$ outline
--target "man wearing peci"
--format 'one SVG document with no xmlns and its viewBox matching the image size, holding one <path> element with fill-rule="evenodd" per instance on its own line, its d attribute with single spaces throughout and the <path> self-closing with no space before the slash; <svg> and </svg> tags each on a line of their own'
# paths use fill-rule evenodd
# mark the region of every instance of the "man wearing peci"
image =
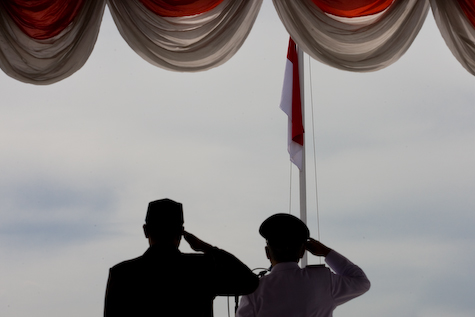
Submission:
<svg viewBox="0 0 475 317">
<path fill-rule="evenodd" d="M 275 214 L 264 221 L 260 227 L 259 232 L 266 240 L 267 244 L 265 248 L 266 254 L 271 263 L 271 269 L 270 273 L 261 278 L 257 290 L 251 294 L 242 297 L 236 314 L 237 317 L 331 317 L 336 307 L 368 291 L 370 287 L 370 283 L 365 274 L 361 269 L 342 255 L 311 238 L 307 226 L 298 218 L 288 214 Z M 327 264 L 333 271 L 323 265 L 311 266 L 301 269 L 298 264 L 306 249 L 315 256 L 324 256 Z"/>
<path fill-rule="evenodd" d="M 110 269 L 106 292 L 104 313 L 104 317 L 159 316 L 213 316 L 213 301 L 216 295 L 241 295 L 250 293 L 255 290 L 258 284 L 258 278 L 244 264 L 231 254 L 210 245 L 184 230 L 183 210 L 181 204 L 169 199 L 163 199 L 149 203 L 145 222 L 143 229 L 150 246 L 143 255 L 137 258 L 119 263 Z M 183 254 L 178 249 L 182 235 L 193 250 L 203 252 L 202 254 Z"/>
</svg>

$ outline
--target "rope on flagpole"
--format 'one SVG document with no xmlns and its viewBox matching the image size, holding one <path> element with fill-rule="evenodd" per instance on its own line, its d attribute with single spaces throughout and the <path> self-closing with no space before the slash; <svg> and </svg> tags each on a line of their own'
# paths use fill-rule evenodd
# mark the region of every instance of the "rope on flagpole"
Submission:
<svg viewBox="0 0 475 317">
<path fill-rule="evenodd" d="M 313 150 L 314 176 L 315 188 L 316 210 L 316 214 L 317 236 L 317 240 L 320 241 L 321 239 L 319 207 L 318 188 L 318 176 L 317 167 L 316 144 L 315 121 L 314 107 L 313 88 L 312 76 L 313 77 L 312 69 L 311 60 L 310 56 L 308 55 L 309 78 L 310 90 L 310 101 L 311 113 Z M 322 260 L 323 259 L 319 258 L 320 264 L 322 264 Z"/>
<path fill-rule="evenodd" d="M 317 235 L 317 239 L 320 240 L 320 229 L 319 210 L 318 187 L 317 159 L 316 152 L 316 142 L 315 123 L 314 106 L 313 91 L 312 72 L 311 59 L 308 54 L 309 75 L 310 91 L 310 102 L 312 117 L 312 131 L 313 141 L 314 171 L 315 191 L 316 207 Z"/>
<path fill-rule="evenodd" d="M 289 176 L 290 181 L 289 188 L 290 189 L 289 196 L 289 214 L 291 214 L 292 206 L 292 164 L 294 164 L 290 161 L 289 160 L 290 168 L 290 173 L 289 171 L 290 177 Z"/>
</svg>

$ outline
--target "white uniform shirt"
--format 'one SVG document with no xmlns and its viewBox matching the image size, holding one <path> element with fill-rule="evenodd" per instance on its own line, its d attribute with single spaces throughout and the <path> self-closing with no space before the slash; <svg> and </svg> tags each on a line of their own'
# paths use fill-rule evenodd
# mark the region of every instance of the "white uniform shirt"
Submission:
<svg viewBox="0 0 475 317">
<path fill-rule="evenodd" d="M 330 317 L 337 306 L 366 292 L 370 287 L 370 283 L 363 271 L 339 253 L 332 251 L 327 256 L 325 261 L 335 273 L 323 265 L 308 266 L 302 270 L 295 262 L 279 263 L 272 268 L 271 273 L 261 278 L 258 289 L 254 293 L 243 296 L 236 314 L 236 317 Z"/>
</svg>

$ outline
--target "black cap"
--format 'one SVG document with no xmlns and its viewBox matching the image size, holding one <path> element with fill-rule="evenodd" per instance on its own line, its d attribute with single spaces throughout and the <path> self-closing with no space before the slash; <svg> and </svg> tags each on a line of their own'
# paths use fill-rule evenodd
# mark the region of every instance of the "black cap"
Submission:
<svg viewBox="0 0 475 317">
<path fill-rule="evenodd" d="M 148 206 L 145 222 L 149 225 L 155 226 L 160 225 L 168 226 L 171 225 L 183 225 L 184 221 L 183 216 L 183 209 L 182 204 L 174 201 L 167 198 L 150 202 Z"/>
<path fill-rule="evenodd" d="M 309 238 L 310 234 L 309 230 L 305 223 L 295 216 L 288 214 L 280 213 L 271 216 L 264 221 L 259 228 L 259 232 L 269 243 L 286 244 L 297 244 L 304 243 Z"/>
</svg>

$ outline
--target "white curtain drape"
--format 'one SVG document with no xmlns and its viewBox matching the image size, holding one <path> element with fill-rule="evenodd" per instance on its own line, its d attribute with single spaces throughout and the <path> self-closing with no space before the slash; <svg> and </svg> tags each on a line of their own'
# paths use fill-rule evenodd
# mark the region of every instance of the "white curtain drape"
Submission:
<svg viewBox="0 0 475 317">
<path fill-rule="evenodd" d="M 321 10 L 310 0 L 295 1 L 291 0 L 273 0 L 276 9 L 289 34 L 305 53 L 318 60 L 330 66 L 349 71 L 362 72 L 375 71 L 388 66 L 398 60 L 409 48 L 421 28 L 429 10 L 429 3 L 425 0 L 396 0 L 386 11 L 373 15 L 354 18 L 346 18 L 338 17 L 327 14 Z"/>
<path fill-rule="evenodd" d="M 108 0 L 108 4 L 115 22 L 122 36 L 133 50 L 143 58 L 152 64 L 170 70 L 188 72 L 203 71 L 221 65 L 232 57 L 242 45 L 247 37 L 256 19 L 263 0 L 225 0 L 212 10 L 197 15 L 178 17 L 163 17 L 154 14 L 145 8 L 139 0 Z"/>
<path fill-rule="evenodd" d="M 475 27 L 469 20 L 461 8 L 457 1 L 437 0 L 430 0 L 430 2 L 433 14 L 438 27 L 447 45 L 455 57 L 465 69 L 473 75 L 475 75 Z"/>
<path fill-rule="evenodd" d="M 84 5 L 71 24 L 56 36 L 46 39 L 36 39 L 25 34 L 4 10 L 0 10 L 0 68 L 9 76 L 23 82 L 39 85 L 51 84 L 66 78 L 76 72 L 85 64 L 93 49 L 99 32 L 105 6 L 105 0 L 85 0 Z"/>
</svg>

